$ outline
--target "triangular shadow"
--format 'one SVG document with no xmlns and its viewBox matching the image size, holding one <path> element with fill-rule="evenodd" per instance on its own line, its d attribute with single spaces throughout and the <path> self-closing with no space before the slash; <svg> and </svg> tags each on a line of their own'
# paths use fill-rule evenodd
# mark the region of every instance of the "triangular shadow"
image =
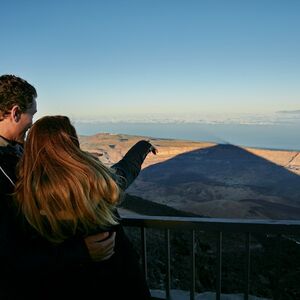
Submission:
<svg viewBox="0 0 300 300">
<path fill-rule="evenodd" d="M 219 144 L 208 148 L 202 148 L 181 154 L 163 162 L 155 164 L 143 169 L 133 185 L 129 188 L 128 193 L 151 201 L 170 206 L 176 209 L 196 214 L 209 216 L 222 217 L 260 218 L 283 219 L 300 219 L 300 176 L 278 165 L 252 153 L 243 148 L 228 144 Z"/>
</svg>

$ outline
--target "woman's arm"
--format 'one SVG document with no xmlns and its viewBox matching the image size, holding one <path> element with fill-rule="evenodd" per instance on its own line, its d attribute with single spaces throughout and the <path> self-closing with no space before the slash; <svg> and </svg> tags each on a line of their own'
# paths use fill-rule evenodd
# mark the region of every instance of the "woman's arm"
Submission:
<svg viewBox="0 0 300 300">
<path fill-rule="evenodd" d="M 117 182 L 121 189 L 126 190 L 135 179 L 138 175 L 141 169 L 142 164 L 147 156 L 151 151 L 153 154 L 157 154 L 157 149 L 151 144 L 147 141 L 143 140 L 136 143 L 125 155 L 120 161 L 111 167 L 116 171 L 117 177 Z"/>
</svg>

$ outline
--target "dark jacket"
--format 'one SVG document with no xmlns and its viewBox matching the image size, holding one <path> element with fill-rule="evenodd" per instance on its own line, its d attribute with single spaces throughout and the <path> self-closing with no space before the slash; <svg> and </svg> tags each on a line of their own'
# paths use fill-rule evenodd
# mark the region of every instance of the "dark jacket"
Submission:
<svg viewBox="0 0 300 300">
<path fill-rule="evenodd" d="M 0 299 L 54 299 L 64 295 L 66 299 L 87 297 L 99 292 L 103 299 L 117 299 L 126 296 L 130 299 L 148 299 L 150 294 L 144 277 L 141 272 L 137 255 L 126 235 L 121 225 L 115 226 L 116 237 L 115 253 L 112 258 L 104 262 L 96 263 L 91 261 L 89 255 L 82 238 L 75 237 L 57 246 L 34 234 L 29 238 L 19 228 L 19 216 L 17 221 L 10 194 L 13 190 L 13 186 L 0 169 L 0 185 L 1 189 L 0 214 L 0 262 L 6 275 L 7 281 L 0 283 Z M 123 159 L 112 167 L 116 172 L 116 181 L 124 191 L 133 181 L 139 173 L 143 162 L 151 147 L 147 141 L 140 141 L 130 149 Z M 13 145 L 8 145 L 0 148 L 0 165 L 10 178 L 15 182 L 15 168 L 21 154 L 19 146 Z M 20 287 L 11 286 L 10 282 Z M 26 222 L 21 222 L 27 227 Z"/>
</svg>

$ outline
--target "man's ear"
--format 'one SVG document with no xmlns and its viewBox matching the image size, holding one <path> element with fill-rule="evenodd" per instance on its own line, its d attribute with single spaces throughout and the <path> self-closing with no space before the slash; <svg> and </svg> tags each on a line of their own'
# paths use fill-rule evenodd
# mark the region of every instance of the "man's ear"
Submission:
<svg viewBox="0 0 300 300">
<path fill-rule="evenodd" d="M 11 117 L 14 122 L 18 122 L 20 120 L 21 116 L 21 111 L 19 106 L 18 105 L 14 105 L 16 106 L 13 106 L 10 113 L 11 115 Z"/>
</svg>

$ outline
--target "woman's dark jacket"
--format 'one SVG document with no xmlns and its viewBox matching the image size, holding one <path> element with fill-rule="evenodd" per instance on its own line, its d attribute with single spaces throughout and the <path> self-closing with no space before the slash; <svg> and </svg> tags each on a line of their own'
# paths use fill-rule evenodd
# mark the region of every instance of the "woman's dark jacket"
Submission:
<svg viewBox="0 0 300 300">
<path fill-rule="evenodd" d="M 12 199 L 9 193 L 13 192 L 13 186 L 0 169 L 0 254 L 1 272 L 5 280 L 0 281 L 0 299 L 60 299 L 60 296 L 69 299 L 87 299 L 98 292 L 100 299 L 138 299 L 148 299 L 150 294 L 144 277 L 141 272 L 138 257 L 126 235 L 121 225 L 115 226 L 116 235 L 115 254 L 107 261 L 96 263 L 91 261 L 86 247 L 82 238 L 75 237 L 57 246 L 34 234 L 29 238 L 21 232 L 15 217 L 15 211 L 12 206 Z M 143 162 L 152 147 L 147 141 L 140 141 L 129 150 L 122 160 L 111 167 L 116 171 L 118 185 L 124 190 L 132 183 L 139 173 Z M 4 147 L 0 147 L 0 165 L 14 182 L 15 178 L 15 169 L 21 154 L 20 146 L 10 145 Z"/>
</svg>

